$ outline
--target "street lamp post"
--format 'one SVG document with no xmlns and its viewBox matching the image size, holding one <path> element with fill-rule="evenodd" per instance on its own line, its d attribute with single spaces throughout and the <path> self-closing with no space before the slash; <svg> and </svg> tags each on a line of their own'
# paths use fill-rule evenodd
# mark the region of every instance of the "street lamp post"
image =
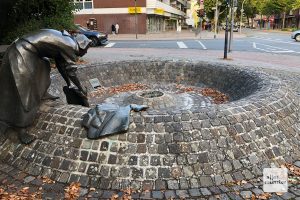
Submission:
<svg viewBox="0 0 300 200">
<path fill-rule="evenodd" d="M 245 0 L 243 0 L 242 5 L 241 11 L 240 22 L 240 35 L 242 32 L 242 20 L 244 9 L 243 8 Z"/>
<path fill-rule="evenodd" d="M 228 52 L 231 52 L 231 48 L 233 37 L 234 20 L 234 4 L 233 0 L 231 0 L 230 4 L 231 3 L 230 7 L 232 8 L 230 8 L 231 14 L 230 12 L 231 16 L 231 19 L 230 30 L 229 45 Z"/>
<path fill-rule="evenodd" d="M 135 1 L 135 5 L 134 3 L 135 9 L 135 29 L 136 35 L 136 39 L 138 39 L 137 34 L 138 29 L 137 20 L 137 9 L 136 0 Z"/>
<path fill-rule="evenodd" d="M 225 33 L 225 37 L 224 52 L 224 59 L 227 59 L 228 45 L 228 9 L 230 1 L 231 0 L 226 0 L 227 4 L 226 2 L 226 20 Z"/>
</svg>

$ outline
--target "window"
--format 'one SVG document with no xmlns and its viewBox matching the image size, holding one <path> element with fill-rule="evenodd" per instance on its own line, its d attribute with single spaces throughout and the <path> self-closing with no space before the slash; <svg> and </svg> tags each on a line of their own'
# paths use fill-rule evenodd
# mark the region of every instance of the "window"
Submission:
<svg viewBox="0 0 300 200">
<path fill-rule="evenodd" d="M 91 0 L 74 0 L 75 4 L 78 9 L 92 9 L 93 7 L 93 1 Z"/>
</svg>

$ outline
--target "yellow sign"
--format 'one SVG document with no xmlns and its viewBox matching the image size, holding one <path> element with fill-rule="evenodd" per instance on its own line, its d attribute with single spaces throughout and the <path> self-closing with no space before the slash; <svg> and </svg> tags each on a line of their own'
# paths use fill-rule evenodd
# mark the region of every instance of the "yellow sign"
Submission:
<svg viewBox="0 0 300 200">
<path fill-rule="evenodd" d="M 164 15 L 164 9 L 160 8 L 155 8 L 154 12 L 155 14 Z"/>
<path fill-rule="evenodd" d="M 142 8 L 140 7 L 128 7 L 128 13 L 133 14 L 138 13 L 142 13 Z"/>
</svg>

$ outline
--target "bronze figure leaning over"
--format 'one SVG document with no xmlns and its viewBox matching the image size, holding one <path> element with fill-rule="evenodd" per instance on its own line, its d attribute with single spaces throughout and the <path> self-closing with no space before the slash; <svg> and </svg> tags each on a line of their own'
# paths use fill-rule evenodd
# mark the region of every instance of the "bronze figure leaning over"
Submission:
<svg viewBox="0 0 300 200">
<path fill-rule="evenodd" d="M 26 128 L 32 125 L 42 100 L 45 99 L 54 99 L 58 98 L 46 93 L 51 83 L 50 76 L 50 63 L 48 57 L 55 60 L 57 68 L 69 87 L 71 86 L 70 80 L 78 89 L 74 90 L 78 95 L 86 99 L 85 106 L 88 106 L 86 92 L 82 87 L 76 75 L 76 67 L 75 63 L 78 57 L 85 55 L 91 41 L 83 35 L 78 35 L 73 37 L 65 31 L 59 31 L 51 29 L 43 29 L 36 32 L 31 33 L 20 38 L 13 42 L 8 48 L 4 56 L 2 65 L 0 67 L 0 125 L 3 132 L 13 128 L 16 131 L 21 142 L 27 144 L 31 143 L 35 138 L 33 135 L 29 134 Z"/>
</svg>

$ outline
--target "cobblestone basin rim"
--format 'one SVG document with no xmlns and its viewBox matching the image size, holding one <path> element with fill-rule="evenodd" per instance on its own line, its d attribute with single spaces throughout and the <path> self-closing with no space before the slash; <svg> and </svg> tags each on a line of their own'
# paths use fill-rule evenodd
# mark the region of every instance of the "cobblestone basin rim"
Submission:
<svg viewBox="0 0 300 200">
<path fill-rule="evenodd" d="M 35 125 L 31 128 L 31 132 L 36 135 L 38 139 L 30 145 L 26 146 L 0 135 L 0 157 L 2 161 L 34 176 L 39 175 L 49 176 L 58 182 L 67 183 L 78 181 L 85 187 L 94 187 L 106 190 L 116 190 L 128 187 L 136 189 L 159 190 L 174 190 L 212 187 L 238 180 L 248 180 L 261 176 L 264 168 L 269 166 L 273 163 L 278 166 L 286 162 L 290 163 L 299 159 L 300 151 L 299 97 L 295 96 L 280 79 L 245 68 L 204 62 L 195 62 L 153 61 L 142 61 L 116 62 L 96 64 L 80 68 L 77 73 L 91 91 L 88 79 L 98 78 L 101 84 L 107 87 L 135 82 L 140 83 L 178 83 L 189 86 L 214 87 L 230 96 L 231 100 L 228 104 L 217 105 L 185 107 L 184 109 L 152 109 L 139 113 L 131 112 L 131 118 L 129 132 L 97 140 L 86 140 L 86 132 L 80 125 L 82 115 L 89 109 L 78 106 L 68 105 L 62 102 L 46 102 L 42 105 Z M 62 96 L 63 80 L 53 73 L 52 92 Z"/>
</svg>

